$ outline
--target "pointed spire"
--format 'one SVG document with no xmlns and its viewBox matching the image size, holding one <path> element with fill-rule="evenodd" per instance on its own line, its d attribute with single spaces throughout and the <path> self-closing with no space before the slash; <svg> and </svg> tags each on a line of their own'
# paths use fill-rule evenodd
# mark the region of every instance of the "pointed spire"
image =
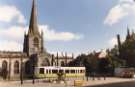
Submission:
<svg viewBox="0 0 135 87">
<path fill-rule="evenodd" d="M 32 34 L 39 34 L 38 28 L 37 17 L 37 12 L 35 0 L 33 0 L 32 8 L 31 13 L 30 21 L 29 28 L 29 32 L 27 33 Z"/>
<path fill-rule="evenodd" d="M 132 30 L 132 34 L 134 34 L 134 30 Z"/>
<path fill-rule="evenodd" d="M 130 31 L 128 26 L 127 29 L 127 35 L 130 36 Z"/>
<path fill-rule="evenodd" d="M 121 41 L 119 33 L 117 36 L 118 47 L 119 53 L 119 58 L 121 58 Z"/>
<path fill-rule="evenodd" d="M 74 59 L 74 53 L 72 53 L 72 59 Z"/>
<path fill-rule="evenodd" d="M 42 29 L 41 31 L 41 35 L 42 45 L 41 43 L 42 48 L 41 46 L 42 52 L 46 51 L 44 49 L 44 34 Z"/>
<path fill-rule="evenodd" d="M 130 31 L 128 25 L 127 28 L 127 37 L 126 38 L 127 40 L 130 39 Z"/>
</svg>

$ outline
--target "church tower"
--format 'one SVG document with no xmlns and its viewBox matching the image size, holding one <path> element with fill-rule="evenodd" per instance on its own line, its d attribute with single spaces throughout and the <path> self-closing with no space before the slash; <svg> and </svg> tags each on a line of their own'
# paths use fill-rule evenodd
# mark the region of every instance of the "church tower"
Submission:
<svg viewBox="0 0 135 87">
<path fill-rule="evenodd" d="M 32 56 L 30 55 L 35 54 L 42 53 L 44 51 L 43 42 L 43 31 L 41 34 L 38 29 L 37 14 L 37 10 L 35 0 L 33 0 L 32 8 L 31 13 L 30 21 L 29 26 L 28 34 L 25 33 L 24 37 L 24 41 L 23 52 L 27 53 L 28 56 Z"/>
<path fill-rule="evenodd" d="M 131 36 L 130 35 L 130 31 L 128 27 L 127 28 L 127 33 L 126 40 L 129 40 Z"/>
</svg>

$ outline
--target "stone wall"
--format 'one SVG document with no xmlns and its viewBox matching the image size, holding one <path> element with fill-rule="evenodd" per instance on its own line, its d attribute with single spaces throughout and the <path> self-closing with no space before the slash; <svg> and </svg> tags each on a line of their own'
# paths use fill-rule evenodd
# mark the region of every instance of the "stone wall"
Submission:
<svg viewBox="0 0 135 87">
<path fill-rule="evenodd" d="M 24 53 L 18 52 L 0 52 L 0 68 L 2 72 L 2 65 L 5 61 L 7 64 L 8 77 L 11 77 L 11 79 L 16 78 L 18 78 L 20 76 L 21 64 L 21 57 L 22 59 L 23 64 L 24 63 L 29 59 Z M 15 69 L 14 66 L 15 68 L 15 64 L 16 62 L 19 63 L 19 73 L 15 74 L 15 70 L 14 72 Z"/>
</svg>

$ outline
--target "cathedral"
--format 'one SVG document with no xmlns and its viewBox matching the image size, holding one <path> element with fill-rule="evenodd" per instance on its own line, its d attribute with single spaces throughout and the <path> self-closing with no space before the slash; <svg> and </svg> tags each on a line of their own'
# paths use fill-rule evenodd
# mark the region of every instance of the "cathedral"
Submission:
<svg viewBox="0 0 135 87">
<path fill-rule="evenodd" d="M 124 41 L 122 41 L 119 34 L 118 33 L 117 38 L 118 48 L 117 46 L 118 50 L 118 54 L 117 52 L 118 57 L 124 61 L 124 66 L 131 67 L 135 67 L 135 35 L 134 31 L 130 32 L 130 30 L 127 26 L 127 33 L 126 37 Z"/>
<path fill-rule="evenodd" d="M 31 70 L 33 65 L 36 66 L 60 66 L 66 64 L 71 61 L 73 60 L 73 56 L 71 57 L 63 56 L 65 57 L 59 57 L 58 59 L 58 54 L 56 58 L 55 56 L 49 53 L 48 53 L 44 47 L 44 43 L 43 32 L 40 33 L 38 29 L 37 17 L 37 13 L 35 0 L 33 0 L 31 13 L 29 25 L 28 33 L 25 33 L 24 36 L 23 51 L 21 52 L 4 51 L 0 51 L 0 74 L 1 78 L 3 75 L 5 79 L 16 79 L 20 77 L 20 73 L 22 73 L 26 76 L 31 74 L 32 70 Z M 22 71 L 23 68 L 23 72 Z"/>
</svg>

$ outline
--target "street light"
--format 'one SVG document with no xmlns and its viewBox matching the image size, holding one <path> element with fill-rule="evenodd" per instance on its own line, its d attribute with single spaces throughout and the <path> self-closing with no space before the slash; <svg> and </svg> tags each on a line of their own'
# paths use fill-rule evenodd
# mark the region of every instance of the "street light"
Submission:
<svg viewBox="0 0 135 87">
<path fill-rule="evenodd" d="M 32 80 L 33 78 L 32 82 L 34 85 L 35 81 L 35 67 L 37 63 L 37 54 L 33 54 L 32 57 Z"/>
<path fill-rule="evenodd" d="M 23 83 L 23 58 L 21 56 L 21 70 L 20 74 L 21 86 Z"/>
</svg>

